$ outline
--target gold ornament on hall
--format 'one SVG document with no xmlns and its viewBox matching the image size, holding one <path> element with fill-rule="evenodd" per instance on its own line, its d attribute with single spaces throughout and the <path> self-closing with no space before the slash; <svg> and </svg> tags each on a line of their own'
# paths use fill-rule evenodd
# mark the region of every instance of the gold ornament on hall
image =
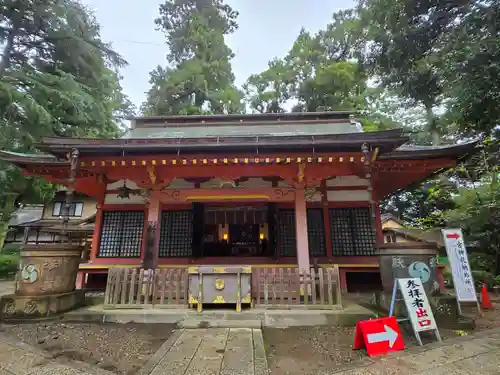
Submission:
<svg viewBox="0 0 500 375">
<path fill-rule="evenodd" d="M 225 286 L 224 281 L 223 279 L 216 279 L 215 282 L 215 289 L 221 291 L 219 290 L 223 290 Z"/>
</svg>

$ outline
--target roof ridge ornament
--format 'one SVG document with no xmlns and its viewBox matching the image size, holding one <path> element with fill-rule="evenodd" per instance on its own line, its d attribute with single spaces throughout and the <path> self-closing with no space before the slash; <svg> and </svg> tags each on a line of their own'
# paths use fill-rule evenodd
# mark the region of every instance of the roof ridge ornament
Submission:
<svg viewBox="0 0 500 375">
<path fill-rule="evenodd" d="M 356 127 L 360 132 L 364 132 L 363 126 L 362 126 L 361 122 L 357 121 L 352 117 L 350 117 L 349 120 L 350 123 L 356 126 Z"/>
</svg>

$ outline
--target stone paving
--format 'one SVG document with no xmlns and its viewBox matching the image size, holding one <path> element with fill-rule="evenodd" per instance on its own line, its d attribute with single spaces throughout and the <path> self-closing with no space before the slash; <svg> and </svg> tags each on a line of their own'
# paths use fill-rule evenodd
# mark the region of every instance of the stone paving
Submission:
<svg viewBox="0 0 500 375">
<path fill-rule="evenodd" d="M 269 375 L 261 329 L 237 328 L 217 328 L 215 329 L 198 329 L 176 330 L 172 335 L 136 375 Z M 366 358 L 348 368 L 331 370 L 323 375 L 445 375 L 500 374 L 500 329 L 494 329 L 455 339 L 448 340 L 443 343 L 433 343 L 377 358 Z M 0 332 L 0 375 L 114 375 L 110 372 L 78 361 L 60 362 L 38 348 L 25 344 Z"/>
<path fill-rule="evenodd" d="M 141 371 L 139 375 L 196 375 L 200 374 L 209 375 L 268 375 L 268 370 L 262 333 L 261 329 L 239 328 L 217 328 L 215 329 L 193 329 L 176 331 Z"/>
<path fill-rule="evenodd" d="M 340 375 L 440 375 L 470 375 L 474 374 L 489 375 L 500 375 L 500 328 L 476 333 L 477 334 L 450 340 L 440 343 L 433 343 L 401 352 L 392 353 L 385 357 L 371 359 L 367 357 L 362 364 L 353 365 L 351 369 L 340 371 L 332 371 L 331 374 Z"/>
</svg>

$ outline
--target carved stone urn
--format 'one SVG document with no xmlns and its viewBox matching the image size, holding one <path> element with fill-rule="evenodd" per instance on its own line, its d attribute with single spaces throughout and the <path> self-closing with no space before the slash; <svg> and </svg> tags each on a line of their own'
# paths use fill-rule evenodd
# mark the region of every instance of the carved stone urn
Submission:
<svg viewBox="0 0 500 375">
<path fill-rule="evenodd" d="M 437 266 L 437 250 L 434 244 L 415 242 L 401 242 L 399 243 L 387 243 L 380 246 L 378 252 L 380 264 L 380 273 L 384 290 L 387 293 L 392 293 L 393 283 L 396 278 L 421 278 L 423 286 L 429 296 L 440 289 Z"/>
<path fill-rule="evenodd" d="M 85 296 L 84 291 L 75 291 L 75 286 L 78 269 L 81 259 L 83 247 L 69 243 L 51 243 L 40 245 L 24 245 L 21 249 L 21 256 L 14 294 L 2 296 L 0 302 L 1 316 L 3 320 L 8 320 L 42 318 L 68 311 L 83 304 Z"/>
<path fill-rule="evenodd" d="M 78 269 L 80 263 L 83 247 L 65 243 L 60 244 L 26 245 L 21 248 L 21 258 L 19 268 L 19 274 L 15 294 L 22 296 L 37 296 L 53 294 L 69 293 L 75 290 L 75 286 Z"/>
</svg>

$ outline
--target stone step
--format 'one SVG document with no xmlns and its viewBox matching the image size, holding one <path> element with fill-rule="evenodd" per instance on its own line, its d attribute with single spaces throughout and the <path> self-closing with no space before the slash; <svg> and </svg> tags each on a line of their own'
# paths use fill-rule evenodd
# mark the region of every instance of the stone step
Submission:
<svg viewBox="0 0 500 375">
<path fill-rule="evenodd" d="M 259 329 L 263 326 L 261 320 L 257 319 L 234 320 L 222 319 L 212 319 L 208 320 L 196 318 L 197 319 L 186 319 L 178 322 L 177 327 L 187 329 L 210 328 L 248 328 Z"/>
</svg>

